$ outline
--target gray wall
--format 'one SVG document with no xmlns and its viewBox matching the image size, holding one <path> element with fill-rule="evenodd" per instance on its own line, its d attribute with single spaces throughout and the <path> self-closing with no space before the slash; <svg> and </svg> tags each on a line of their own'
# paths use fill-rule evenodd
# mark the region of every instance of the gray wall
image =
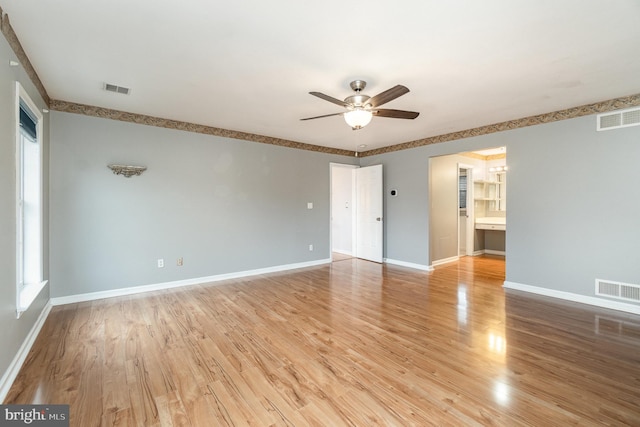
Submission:
<svg viewBox="0 0 640 427">
<path fill-rule="evenodd" d="M 595 115 L 571 120 L 558 122 L 512 132 L 514 142 L 507 149 L 509 167 L 507 193 L 508 206 L 507 221 L 507 281 L 593 296 L 595 278 L 640 284 L 640 254 L 637 249 L 640 238 L 640 180 L 638 173 L 638 161 L 640 157 L 640 126 L 597 133 Z"/>
<path fill-rule="evenodd" d="M 458 256 L 458 221 L 459 217 L 458 178 L 459 164 L 467 164 L 475 167 L 473 180 L 482 179 L 485 173 L 485 161 L 459 155 L 436 156 L 430 159 L 430 184 L 429 188 L 431 221 L 430 226 L 430 243 L 431 263 Z"/>
<path fill-rule="evenodd" d="M 506 232 L 504 231 L 480 230 L 482 234 L 482 248 L 488 250 L 499 251 L 504 252 L 506 248 Z"/>
<path fill-rule="evenodd" d="M 20 319 L 16 319 L 16 168 L 16 152 L 15 82 L 19 81 L 32 99 L 42 109 L 45 104 L 21 67 L 9 67 L 9 60 L 18 61 L 4 37 L 0 37 L 0 205 L 0 323 L 2 327 L 0 331 L 0 376 L 5 372 L 31 329 L 49 298 L 49 286 L 45 287 L 27 312 L 23 313 Z M 47 222 L 48 208 L 48 118 L 45 114 L 44 121 L 43 155 L 44 159 L 44 225 L 45 246 L 44 278 L 48 278 L 47 246 L 48 220 Z"/>
<path fill-rule="evenodd" d="M 506 281 L 594 297 L 594 280 L 598 278 L 640 284 L 640 258 L 636 245 L 640 238 L 640 224 L 637 213 L 640 209 L 640 189 L 637 166 L 640 155 L 640 126 L 596 133 L 596 115 L 583 117 L 375 156 L 361 158 L 361 166 L 383 163 L 385 172 L 385 257 L 425 265 L 429 265 L 429 176 L 428 165 L 430 157 L 492 147 L 507 146 L 509 168 L 507 192 L 508 207 L 506 242 Z M 389 188 L 397 188 L 400 196 L 392 198 L 388 194 Z"/>
<path fill-rule="evenodd" d="M 325 259 L 330 258 L 329 207 L 330 162 L 354 163 L 356 159 L 269 145 L 58 112 L 51 112 L 51 270 L 52 296 L 57 297 L 216 275 Z M 107 166 L 112 163 L 143 165 L 149 169 L 141 175 L 129 178 L 113 175 Z M 157 268 L 156 260 L 164 258 L 165 268 Z M 184 266 L 178 267 L 175 260 L 183 256 Z M 308 201 L 314 204 L 312 211 L 307 209 Z M 310 243 L 315 247 L 313 253 L 308 250 Z"/>
<path fill-rule="evenodd" d="M 459 214 L 458 205 L 458 191 L 457 187 L 458 177 L 458 167 L 454 156 L 439 156 L 430 159 L 430 185 L 429 189 L 431 221 L 430 226 L 430 244 L 431 262 L 458 256 L 458 218 Z"/>
<path fill-rule="evenodd" d="M 429 177 L 430 173 L 429 162 L 430 157 L 456 154 L 462 152 L 504 146 L 508 138 L 499 136 L 492 139 L 482 138 L 470 138 L 441 144 L 437 144 L 372 156 L 360 158 L 360 166 L 384 164 L 384 238 L 384 254 L 385 258 L 423 265 L 430 265 L 429 232 L 430 214 L 429 209 L 430 199 Z M 394 188 L 398 190 L 398 196 L 392 198 L 388 192 Z M 472 164 L 471 158 L 463 162 Z"/>
<path fill-rule="evenodd" d="M 378 164 L 383 164 L 383 187 L 384 191 L 383 208 L 384 258 L 423 265 L 429 265 L 429 251 L 428 178 L 428 157 L 424 155 L 424 149 L 413 149 L 415 150 L 393 152 L 378 156 L 363 157 L 359 160 L 362 167 Z M 397 189 L 398 193 L 396 197 L 390 196 L 390 189 Z"/>
</svg>

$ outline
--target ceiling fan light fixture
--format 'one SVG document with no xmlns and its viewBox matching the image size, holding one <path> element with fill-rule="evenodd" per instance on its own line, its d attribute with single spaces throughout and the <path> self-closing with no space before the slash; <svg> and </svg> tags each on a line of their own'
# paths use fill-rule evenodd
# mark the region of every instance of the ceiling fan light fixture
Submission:
<svg viewBox="0 0 640 427">
<path fill-rule="evenodd" d="M 344 117 L 345 121 L 353 130 L 357 130 L 368 125 L 371 121 L 373 115 L 371 111 L 365 110 L 361 108 L 357 108 L 355 109 L 344 113 Z"/>
<path fill-rule="evenodd" d="M 401 119 L 415 119 L 420 114 L 417 112 L 392 109 L 384 109 L 379 107 L 409 92 L 408 88 L 402 85 L 397 85 L 372 97 L 361 93 L 367 84 L 362 80 L 351 81 L 351 87 L 356 93 L 342 100 L 326 95 L 320 92 L 308 92 L 312 95 L 324 100 L 343 107 L 346 111 L 299 119 L 302 120 L 309 120 L 341 115 L 343 116 L 347 124 L 354 130 L 360 129 L 368 125 L 372 119 L 372 116 Z"/>
</svg>

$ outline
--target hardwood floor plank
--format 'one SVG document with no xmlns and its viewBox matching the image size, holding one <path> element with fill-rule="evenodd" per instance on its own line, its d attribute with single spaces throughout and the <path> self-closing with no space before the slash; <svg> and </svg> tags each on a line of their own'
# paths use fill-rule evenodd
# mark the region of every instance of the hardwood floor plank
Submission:
<svg viewBox="0 0 640 427">
<path fill-rule="evenodd" d="M 70 403 L 72 426 L 355 426 L 427 426 L 640 425 L 640 316 L 632 315 L 503 289 L 505 262 L 498 257 L 466 257 L 428 272 L 372 263 L 352 258 L 317 267 L 232 280 L 224 282 L 54 307 L 12 387 L 4 403 Z"/>
<path fill-rule="evenodd" d="M 213 415 L 207 418 L 199 417 L 194 418 L 195 425 L 208 422 L 212 424 L 224 426 L 249 425 L 248 420 L 254 419 L 253 413 L 241 402 L 237 401 L 224 385 L 219 381 L 215 381 L 207 386 L 209 395 L 208 404 Z M 194 411 L 192 410 L 188 412 L 193 415 Z"/>
<path fill-rule="evenodd" d="M 97 425 L 119 427 L 137 427 L 136 419 L 129 408 L 125 408 L 117 411 L 105 412 L 101 420 L 100 424 L 95 424 Z M 78 425 L 76 424 L 69 424 L 72 425 Z"/>
<path fill-rule="evenodd" d="M 155 425 L 159 423 L 159 413 L 150 382 L 150 373 L 146 365 L 145 359 L 143 356 L 134 358 L 131 362 L 133 378 L 133 387 L 129 387 L 129 394 L 131 403 L 131 407 L 138 421 L 144 425 Z M 80 424 L 83 425 L 95 425 L 93 424 Z"/>
</svg>

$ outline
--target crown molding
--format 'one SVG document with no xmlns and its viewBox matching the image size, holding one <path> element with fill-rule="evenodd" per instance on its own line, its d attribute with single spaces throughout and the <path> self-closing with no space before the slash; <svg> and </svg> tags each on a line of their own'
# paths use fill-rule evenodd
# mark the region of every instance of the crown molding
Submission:
<svg viewBox="0 0 640 427">
<path fill-rule="evenodd" d="M 18 38 L 10 23 L 8 14 L 7 16 L 0 7 L 0 14 L 1 18 L 0 23 L 0 30 L 15 54 L 18 60 L 23 67 L 27 75 L 35 86 L 43 99 L 46 105 L 49 106 L 51 100 L 44 86 L 31 63 Z"/>
<path fill-rule="evenodd" d="M 354 152 L 346 150 L 320 146 L 272 137 L 225 129 L 185 122 L 132 113 L 100 107 L 59 100 L 51 100 L 49 109 L 56 111 L 85 115 L 102 118 L 171 129 L 242 140 L 310 151 L 354 157 Z"/>
<path fill-rule="evenodd" d="M 640 106 L 640 94 L 637 94 L 628 96 L 562 110 L 503 122 L 461 131 L 421 139 L 358 153 L 359 157 L 363 157 L 381 154 L 461 139 L 494 133 L 520 128 L 580 117 L 583 116 L 607 112 L 631 107 Z"/>
</svg>

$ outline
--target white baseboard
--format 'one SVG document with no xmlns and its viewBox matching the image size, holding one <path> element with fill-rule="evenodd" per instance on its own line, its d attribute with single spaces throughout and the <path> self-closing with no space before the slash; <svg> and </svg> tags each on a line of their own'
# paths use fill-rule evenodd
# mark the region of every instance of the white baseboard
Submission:
<svg viewBox="0 0 640 427">
<path fill-rule="evenodd" d="M 433 261 L 432 264 L 432 266 L 436 266 L 448 263 L 457 261 L 459 260 L 459 256 L 453 256 L 455 257 L 451 257 Z"/>
<path fill-rule="evenodd" d="M 402 261 L 386 258 L 384 260 L 385 263 L 412 268 L 425 271 L 434 271 L 433 267 L 426 265 L 419 264 Z"/>
<path fill-rule="evenodd" d="M 0 380 L 0 403 L 4 401 L 27 356 L 47 318 L 52 306 L 49 301 L 43 308 L 38 318 L 25 338 L 9 366 Z"/>
<path fill-rule="evenodd" d="M 474 251 L 472 256 L 480 256 L 485 254 L 506 256 L 506 251 L 502 251 L 486 249 L 475 251 Z"/>
<path fill-rule="evenodd" d="M 131 287 L 81 294 L 52 298 L 50 301 L 53 306 L 89 301 L 134 294 L 202 284 L 269 273 L 278 272 L 314 266 L 331 263 L 331 259 L 323 259 L 321 260 L 291 264 L 265 268 L 210 276 L 162 283 Z"/>
<path fill-rule="evenodd" d="M 600 307 L 610 309 L 636 314 L 640 314 L 640 305 L 636 305 L 620 302 L 594 297 L 577 294 L 545 288 L 517 283 L 513 282 L 505 281 L 503 287 L 507 289 L 512 289 L 537 294 L 561 299 Z"/>
<path fill-rule="evenodd" d="M 505 251 L 501 251 L 495 250 L 486 249 L 482 252 L 484 252 L 484 254 L 494 255 L 498 255 L 505 256 L 506 254 L 506 252 Z"/>
</svg>

